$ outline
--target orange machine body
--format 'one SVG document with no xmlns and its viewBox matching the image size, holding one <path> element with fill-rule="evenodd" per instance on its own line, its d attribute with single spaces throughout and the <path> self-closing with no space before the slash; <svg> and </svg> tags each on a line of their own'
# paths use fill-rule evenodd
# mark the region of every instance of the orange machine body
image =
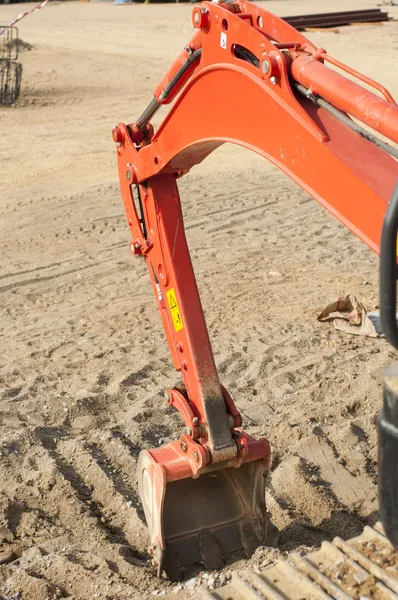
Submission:
<svg viewBox="0 0 398 600">
<path fill-rule="evenodd" d="M 226 141 L 251 149 L 273 162 L 375 251 L 379 251 L 381 231 L 386 208 L 398 178 L 398 164 L 388 153 L 349 127 L 336 116 L 312 101 L 318 96 L 391 139 L 398 142 L 398 108 L 385 88 L 334 60 L 281 19 L 248 2 L 239 0 L 231 4 L 202 3 L 193 8 L 193 25 L 198 30 L 155 90 L 152 104 L 134 125 L 119 124 L 114 130 L 122 194 L 132 238 L 132 253 L 146 260 L 175 368 L 182 373 L 183 387 L 165 392 L 168 400 L 181 414 L 187 431 L 179 440 L 166 446 L 141 453 L 138 469 L 140 490 L 151 535 L 151 551 L 160 572 L 163 567 L 169 572 L 201 559 L 209 566 L 219 565 L 222 555 L 243 547 L 249 555 L 259 543 L 264 543 L 267 527 L 262 497 L 264 477 L 271 461 L 268 441 L 256 440 L 241 430 L 241 417 L 227 391 L 220 384 L 187 245 L 176 180 Z M 188 484 L 169 493 L 175 503 L 185 493 L 192 512 L 183 527 L 165 513 L 173 511 L 172 502 L 167 500 L 167 486 L 183 480 L 205 481 L 199 495 Z M 214 506 L 214 479 L 217 475 L 234 501 L 225 504 L 224 517 L 210 509 L 204 514 L 197 505 Z M 158 107 L 176 100 L 155 134 L 148 120 Z M 376 88 L 384 99 L 326 66 L 327 61 Z M 307 98 L 297 94 L 296 84 L 305 86 Z"/>
</svg>

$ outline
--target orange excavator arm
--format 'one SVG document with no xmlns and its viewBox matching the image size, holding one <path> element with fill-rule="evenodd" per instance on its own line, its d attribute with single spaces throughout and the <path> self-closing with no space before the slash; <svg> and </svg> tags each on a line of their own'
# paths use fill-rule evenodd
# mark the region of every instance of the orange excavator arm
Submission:
<svg viewBox="0 0 398 600">
<path fill-rule="evenodd" d="M 203 3 L 193 8 L 194 36 L 154 91 L 154 98 L 135 124 L 115 126 L 114 130 L 122 195 L 132 238 L 131 253 L 146 260 L 175 368 L 182 373 L 183 386 L 165 391 L 168 402 L 180 412 L 187 430 L 177 441 L 156 449 L 141 452 L 138 467 L 139 488 L 151 537 L 151 549 L 159 574 L 163 568 L 176 579 L 185 565 L 202 561 L 208 569 L 221 566 L 224 555 L 243 548 L 249 556 L 257 546 L 269 540 L 270 526 L 265 514 L 264 483 L 270 460 L 269 444 L 265 439 L 255 440 L 241 429 L 241 417 L 228 393 L 220 384 L 186 241 L 177 180 L 226 141 L 252 149 L 278 166 L 375 251 L 379 253 L 383 222 L 398 179 L 398 150 L 385 138 L 398 143 L 398 108 L 386 89 L 329 56 L 324 49 L 316 47 L 286 22 L 247 1 L 237 0 L 232 3 Z M 389 258 L 383 273 L 390 286 L 386 303 L 394 301 L 396 219 L 394 210 L 385 240 Z M 174 102 L 156 133 L 149 122 L 160 106 Z M 397 323 L 390 321 L 393 337 Z"/>
</svg>

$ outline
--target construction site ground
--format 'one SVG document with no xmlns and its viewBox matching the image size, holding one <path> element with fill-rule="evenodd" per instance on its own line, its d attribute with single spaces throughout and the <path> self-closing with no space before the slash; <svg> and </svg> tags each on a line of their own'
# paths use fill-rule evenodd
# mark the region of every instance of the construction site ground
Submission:
<svg viewBox="0 0 398 600">
<path fill-rule="evenodd" d="M 163 389 L 180 381 L 173 369 L 144 262 L 129 256 L 129 234 L 121 201 L 111 129 L 117 121 L 132 122 L 152 99 L 152 89 L 191 36 L 191 4 L 113 6 L 109 3 L 53 2 L 20 22 L 18 35 L 33 48 L 20 54 L 23 65 L 22 96 L 16 107 L 0 108 L 0 241 L 1 245 L 0 310 L 0 598 L 4 600 L 90 599 L 191 598 L 203 582 L 211 590 L 248 567 L 263 569 L 291 552 L 309 551 L 337 535 L 347 540 L 378 520 L 376 431 L 374 420 L 382 402 L 382 369 L 398 358 L 385 340 L 350 336 L 316 320 L 318 312 L 340 295 L 355 292 L 370 311 L 378 305 L 378 258 L 277 169 L 253 153 L 226 145 L 180 181 L 187 233 L 220 376 L 241 411 L 248 433 L 269 438 L 274 453 L 267 494 L 268 509 L 281 534 L 278 549 L 260 548 L 249 561 L 235 555 L 219 574 L 190 570 L 181 584 L 156 579 L 146 552 L 148 537 L 137 493 L 135 469 L 139 451 L 177 438 L 182 424 L 163 399 Z M 307 32 L 309 38 L 338 58 L 384 84 L 398 98 L 396 70 L 398 22 L 345 28 L 337 32 Z M 375 7 L 372 1 L 267 1 L 262 6 L 280 15 Z M 0 21 L 7 24 L 19 10 L 16 4 L 1 6 Z M 249 109 L 243 94 L 235 114 L 241 120 Z M 398 7 L 387 6 L 390 15 L 398 18 Z"/>
</svg>

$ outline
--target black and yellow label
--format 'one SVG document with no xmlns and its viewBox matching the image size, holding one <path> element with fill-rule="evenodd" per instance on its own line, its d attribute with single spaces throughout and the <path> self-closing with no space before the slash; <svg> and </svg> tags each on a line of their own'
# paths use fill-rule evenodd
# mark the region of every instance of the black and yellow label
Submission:
<svg viewBox="0 0 398 600">
<path fill-rule="evenodd" d="M 174 288 L 172 288 L 166 292 L 169 307 L 174 326 L 176 332 L 177 332 L 183 329 L 183 324 L 181 315 L 177 300 L 176 294 Z"/>
</svg>

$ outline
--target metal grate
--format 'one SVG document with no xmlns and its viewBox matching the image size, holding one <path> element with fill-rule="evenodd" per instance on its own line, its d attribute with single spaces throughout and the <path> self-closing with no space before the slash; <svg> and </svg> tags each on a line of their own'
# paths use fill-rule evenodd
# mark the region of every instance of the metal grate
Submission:
<svg viewBox="0 0 398 600">
<path fill-rule="evenodd" d="M 18 56 L 18 50 L 19 44 L 18 35 L 18 31 L 17 27 L 13 26 L 4 26 L 0 25 L 0 60 L 8 60 L 13 61 L 17 60 Z"/>
<path fill-rule="evenodd" d="M 20 92 L 22 72 L 22 64 L 9 60 L 0 60 L 0 104 L 7 105 L 13 104 L 19 96 Z"/>
<path fill-rule="evenodd" d="M 19 96 L 21 87 L 22 65 L 17 62 L 19 45 L 18 30 L 15 26 L 0 26 L 0 105 L 13 105 Z"/>
</svg>

